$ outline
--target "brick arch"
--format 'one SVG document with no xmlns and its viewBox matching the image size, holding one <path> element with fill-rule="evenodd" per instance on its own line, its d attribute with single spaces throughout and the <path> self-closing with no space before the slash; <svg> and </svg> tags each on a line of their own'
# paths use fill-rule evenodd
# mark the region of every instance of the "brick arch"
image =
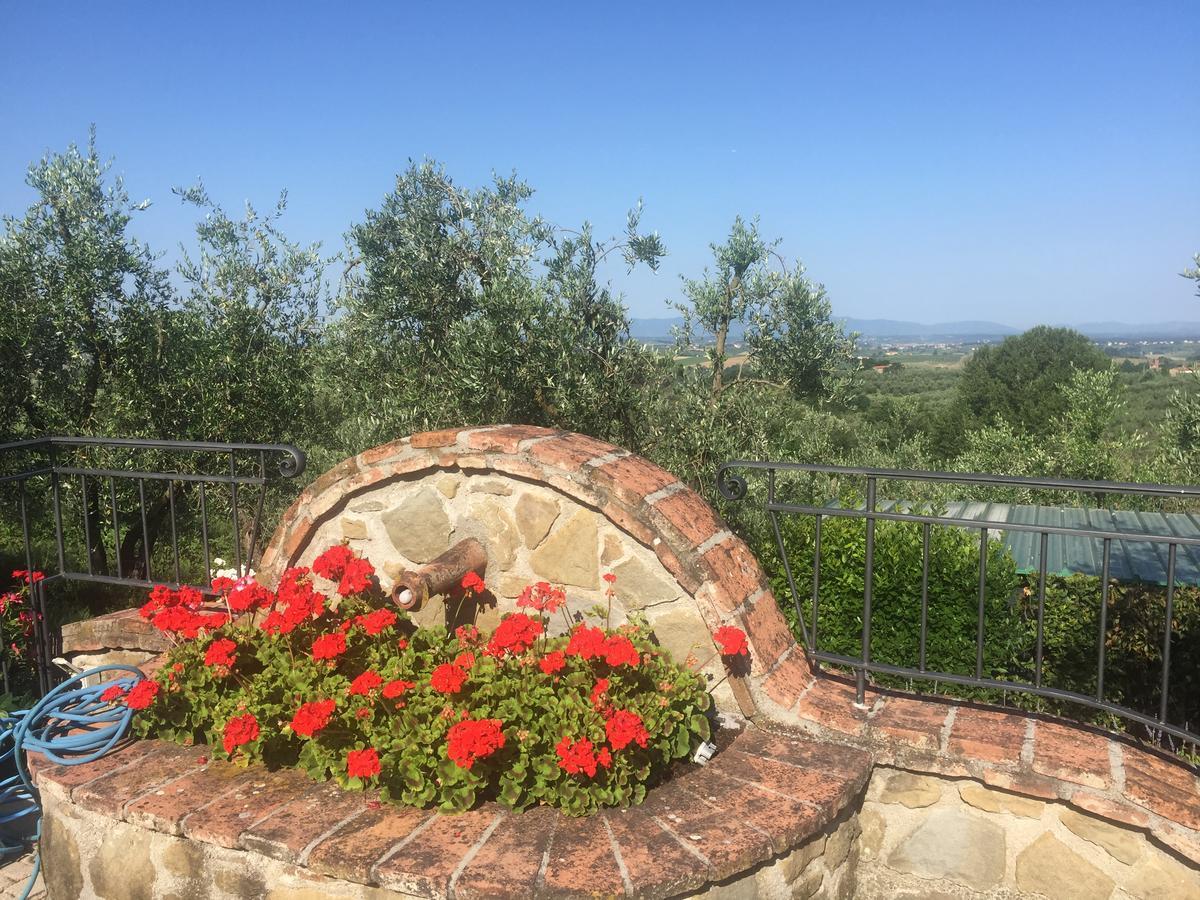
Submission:
<svg viewBox="0 0 1200 900">
<path fill-rule="evenodd" d="M 751 675 L 757 691 L 787 709 L 812 680 L 808 664 L 778 607 L 768 581 L 754 555 L 701 496 L 659 466 L 622 448 L 584 435 L 532 426 L 503 425 L 422 432 L 369 450 L 341 462 L 314 480 L 285 513 L 262 557 L 260 572 L 268 584 L 285 568 L 298 562 L 321 526 L 355 497 L 393 480 L 415 480 L 450 470 L 469 475 L 505 476 L 552 489 L 579 504 L 594 509 L 625 534 L 653 552 L 662 565 L 694 600 L 708 629 L 731 623 L 745 629 L 751 645 Z"/>
</svg>

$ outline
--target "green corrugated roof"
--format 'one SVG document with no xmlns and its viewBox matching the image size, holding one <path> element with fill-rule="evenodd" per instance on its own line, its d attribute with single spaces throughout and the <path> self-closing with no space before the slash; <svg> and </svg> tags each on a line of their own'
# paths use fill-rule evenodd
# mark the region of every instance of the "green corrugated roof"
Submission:
<svg viewBox="0 0 1200 900">
<path fill-rule="evenodd" d="M 1169 513 L 959 501 L 947 504 L 940 515 L 983 523 L 995 523 L 992 528 L 1012 553 L 1020 572 L 1030 573 L 1039 571 L 1040 533 L 1003 529 L 1005 523 L 1093 529 L 1137 535 L 1169 535 L 1192 539 L 1200 539 L 1200 517 L 1191 513 Z M 1118 581 L 1166 584 L 1168 544 L 1131 540 L 1113 540 L 1110 557 L 1110 576 Z M 1103 563 L 1103 540 L 1080 535 L 1049 534 L 1047 544 L 1047 572 L 1057 575 L 1077 573 L 1100 576 Z M 1177 584 L 1200 585 L 1200 547 L 1179 545 L 1177 550 L 1176 579 Z M 879 511 L 905 510 L 912 505 L 901 501 L 879 501 Z"/>
</svg>

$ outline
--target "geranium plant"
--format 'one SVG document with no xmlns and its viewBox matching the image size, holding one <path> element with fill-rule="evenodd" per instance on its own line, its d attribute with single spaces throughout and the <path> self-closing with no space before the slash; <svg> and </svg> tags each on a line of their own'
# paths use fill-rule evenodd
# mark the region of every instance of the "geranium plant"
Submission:
<svg viewBox="0 0 1200 900">
<path fill-rule="evenodd" d="M 347 788 L 377 787 L 385 799 L 457 812 L 489 798 L 516 810 L 543 803 L 579 816 L 604 806 L 625 806 L 642 801 L 648 787 L 709 737 L 709 698 L 702 676 L 674 662 L 642 626 L 568 621 L 563 591 L 544 582 L 530 586 L 491 634 L 467 625 L 450 634 L 442 627 L 415 628 L 402 611 L 382 604 L 371 564 L 340 544 L 320 555 L 310 568 L 288 569 L 273 592 L 251 578 L 214 580 L 219 608 L 194 591 L 155 588 L 141 614 L 178 641 L 157 674 L 125 695 L 108 697 L 138 709 L 137 732 L 180 742 L 207 742 L 217 758 L 303 768 L 315 780 L 334 779 Z M 468 600 L 486 589 L 474 572 L 462 581 Z M 550 637 L 550 622 L 561 615 L 566 633 Z"/>
<path fill-rule="evenodd" d="M 32 586 L 45 578 L 43 572 L 20 569 L 12 572 L 14 586 L 0 594 L 0 665 L 10 677 L 19 669 L 33 670 L 32 648 L 35 619 L 39 614 L 35 613 L 31 600 Z"/>
</svg>

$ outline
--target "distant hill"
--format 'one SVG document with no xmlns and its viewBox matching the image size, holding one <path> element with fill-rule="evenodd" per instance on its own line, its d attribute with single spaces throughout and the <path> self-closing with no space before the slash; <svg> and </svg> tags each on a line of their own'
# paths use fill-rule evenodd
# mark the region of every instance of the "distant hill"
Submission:
<svg viewBox="0 0 1200 900">
<path fill-rule="evenodd" d="M 933 323 L 921 323 L 901 320 L 879 319 L 862 319 L 847 317 L 842 319 L 846 330 L 856 332 L 868 339 L 929 340 L 949 340 L 953 341 L 995 339 L 1020 333 L 1022 329 L 994 322 L 973 320 Z M 1094 339 L 1102 340 L 1123 339 L 1135 340 L 1200 338 L 1200 322 L 1169 321 L 1157 323 L 1098 322 L 1066 325 Z M 636 339 L 649 342 L 667 342 L 672 340 L 672 328 L 682 325 L 682 317 L 632 318 L 630 334 Z M 735 325 L 730 334 L 730 340 L 739 341 L 743 338 L 742 327 Z"/>
<path fill-rule="evenodd" d="M 846 330 L 860 333 L 863 337 L 880 338 L 976 338 L 1001 337 L 1020 333 L 1019 329 L 989 321 L 959 321 L 928 324 L 906 321 L 883 319 L 867 319 L 845 318 L 843 322 Z"/>
</svg>

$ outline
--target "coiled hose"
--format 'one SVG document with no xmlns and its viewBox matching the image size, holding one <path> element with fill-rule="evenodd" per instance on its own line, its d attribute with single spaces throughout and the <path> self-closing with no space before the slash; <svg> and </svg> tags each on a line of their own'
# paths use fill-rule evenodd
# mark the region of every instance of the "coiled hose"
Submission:
<svg viewBox="0 0 1200 900">
<path fill-rule="evenodd" d="M 129 666 L 109 665 L 95 668 L 72 677 L 49 692 L 29 710 L 19 710 L 0 717 L 0 772 L 14 772 L 0 779 L 0 857 L 25 851 L 27 844 L 11 826 L 34 815 L 33 841 L 39 840 L 41 832 L 41 810 L 37 791 L 29 775 L 25 759 L 25 753 L 41 753 L 52 764 L 77 765 L 95 761 L 113 749 L 127 734 L 133 711 L 118 700 L 104 701 L 100 696 L 115 685 L 125 693 L 145 677 L 141 671 Z M 40 872 L 41 856 L 35 853 L 34 865 L 20 900 L 26 900 Z M 83 683 L 100 675 L 108 675 L 107 680 L 90 687 Z"/>
</svg>

